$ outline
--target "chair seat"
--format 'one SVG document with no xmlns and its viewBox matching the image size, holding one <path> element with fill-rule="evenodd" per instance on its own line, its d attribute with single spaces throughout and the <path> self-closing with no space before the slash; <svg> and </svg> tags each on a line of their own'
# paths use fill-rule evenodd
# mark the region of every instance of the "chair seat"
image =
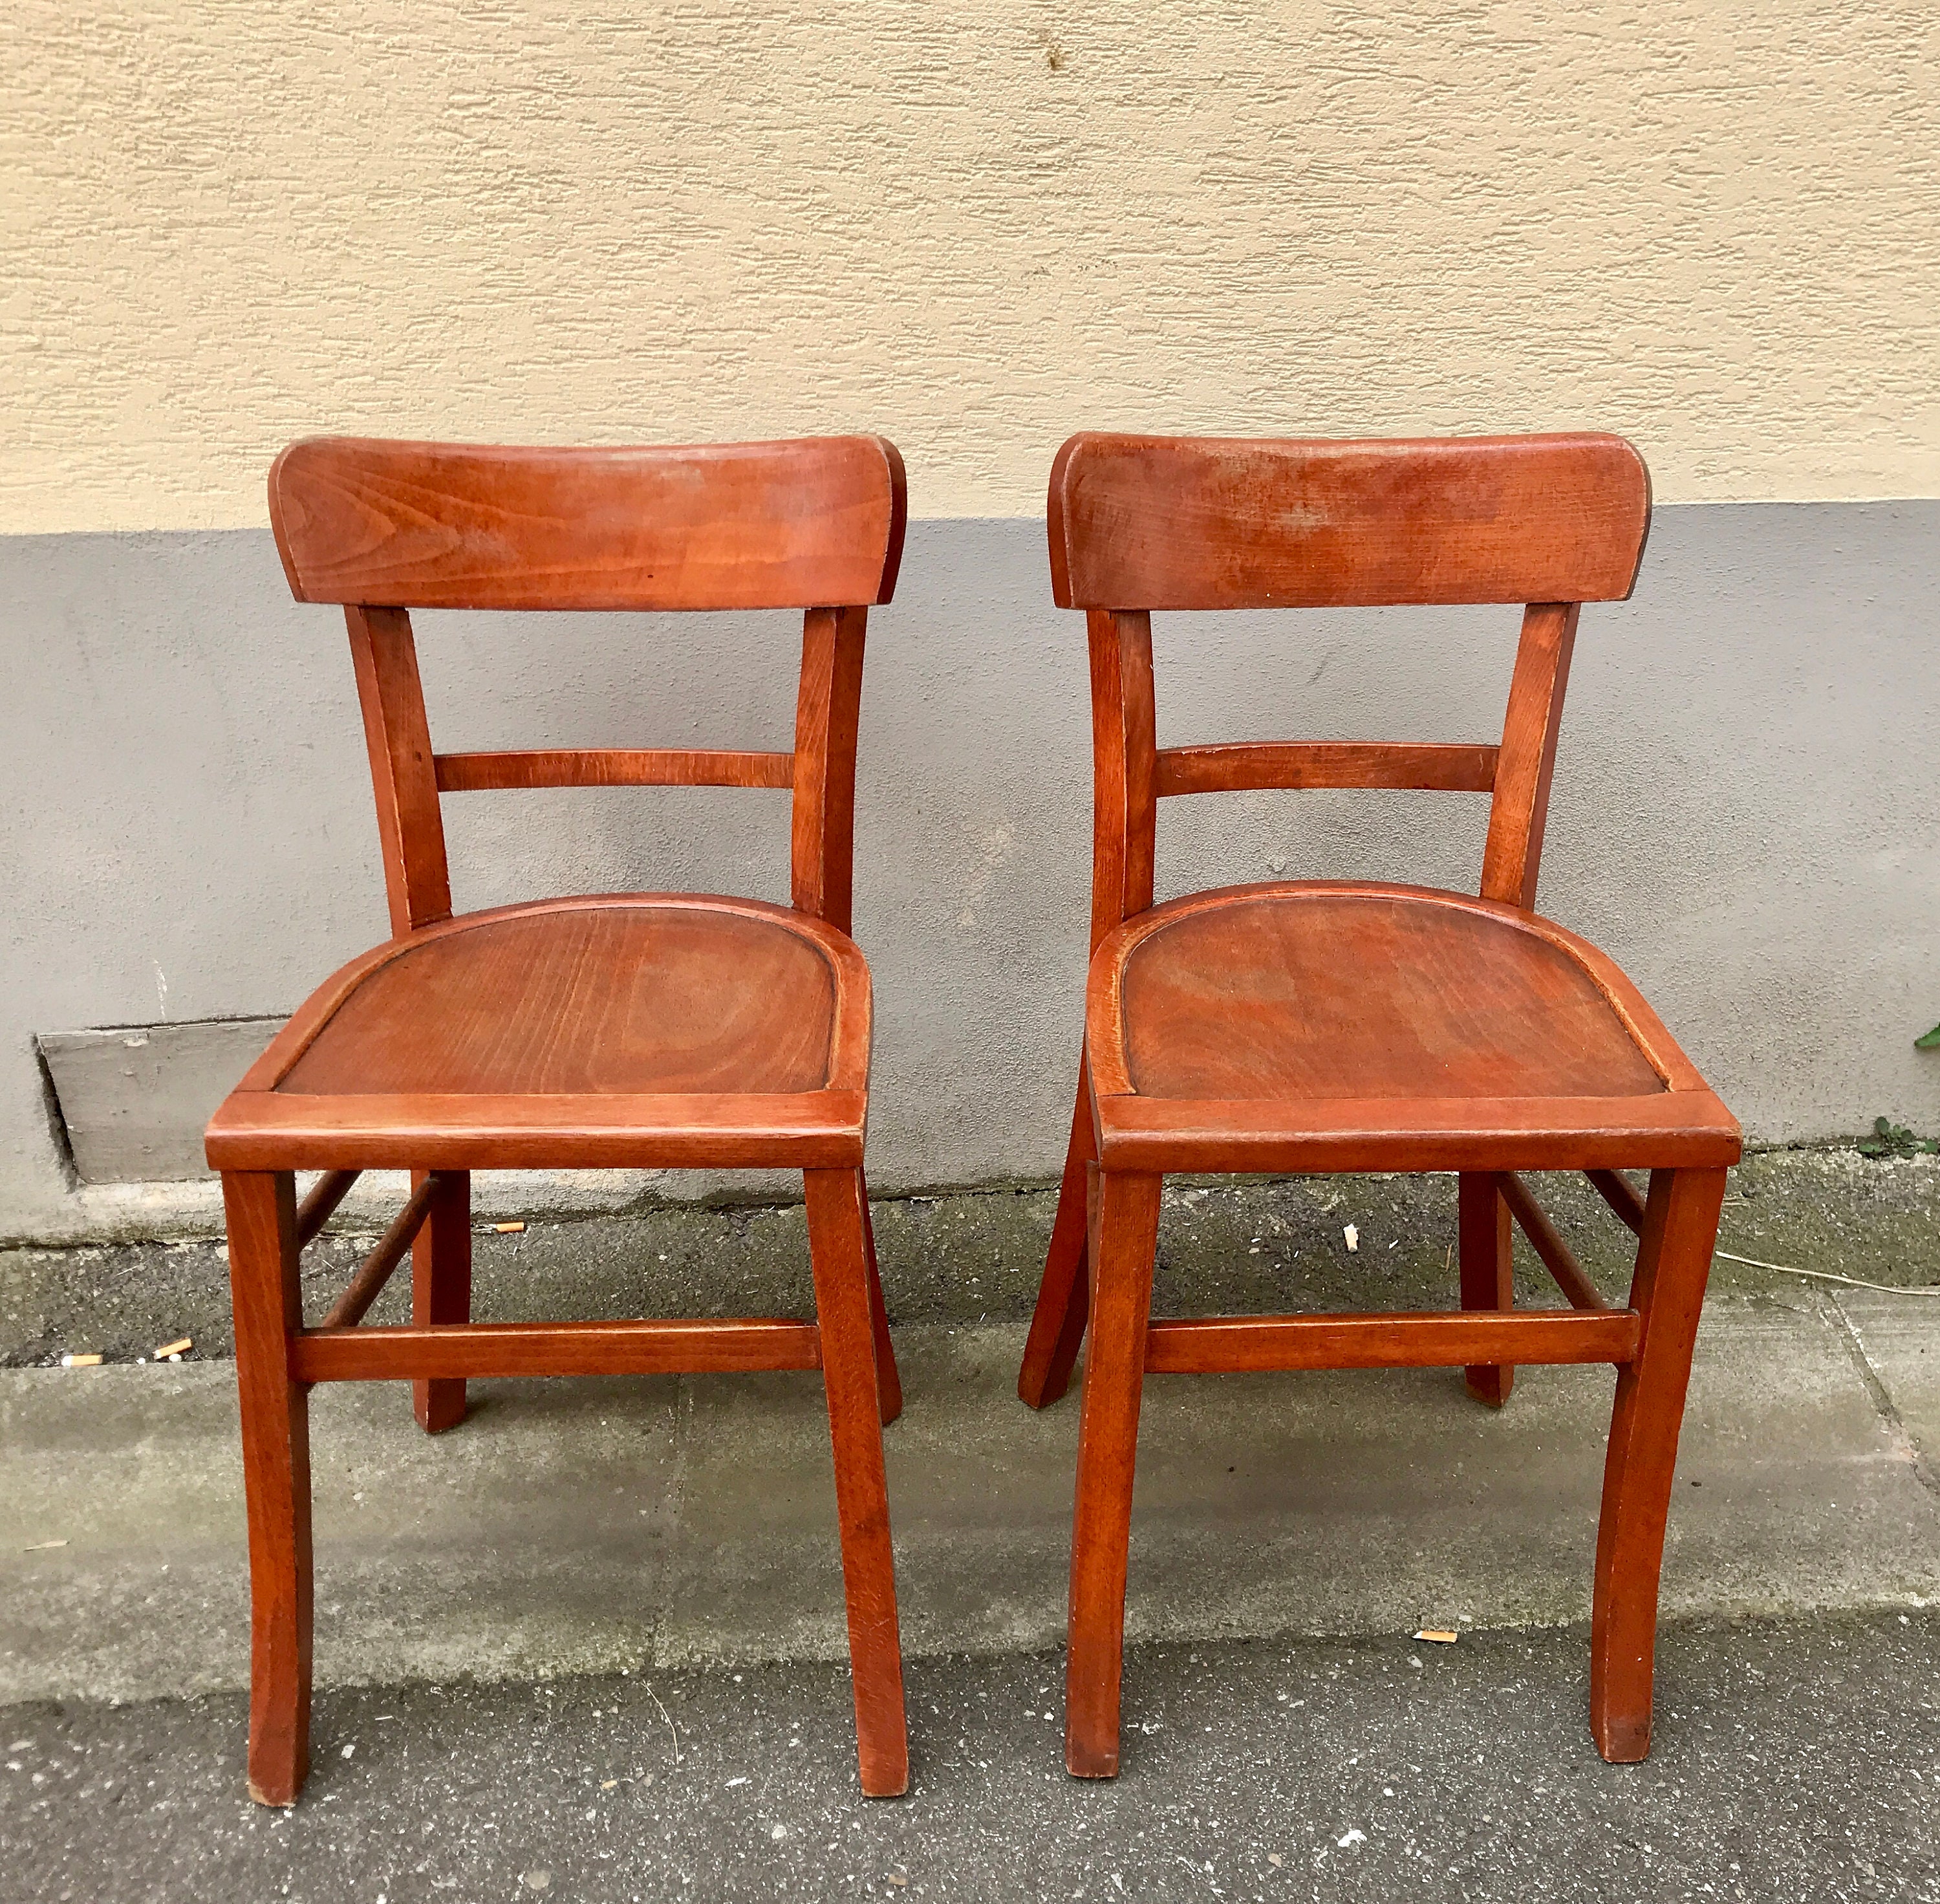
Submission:
<svg viewBox="0 0 1940 1904">
<path fill-rule="evenodd" d="M 1283 883 L 1218 889 L 1167 903 L 1129 920 L 1101 943 L 1090 969 L 1087 1037 L 1103 1161 L 1112 1167 L 1170 1170 L 1624 1167 L 1735 1161 L 1738 1128 L 1627 978 L 1595 948 L 1549 922 L 1505 905 L 1434 889 L 1372 883 Z"/>
<path fill-rule="evenodd" d="M 214 1168 L 490 1167 L 552 1164 L 859 1165 L 869 1048 L 870 990 L 866 964 L 848 937 L 809 915 L 743 899 L 651 893 L 557 900 L 461 916 L 392 941 L 346 966 L 311 996 L 221 1107 L 209 1128 L 208 1156 Z"/>
</svg>

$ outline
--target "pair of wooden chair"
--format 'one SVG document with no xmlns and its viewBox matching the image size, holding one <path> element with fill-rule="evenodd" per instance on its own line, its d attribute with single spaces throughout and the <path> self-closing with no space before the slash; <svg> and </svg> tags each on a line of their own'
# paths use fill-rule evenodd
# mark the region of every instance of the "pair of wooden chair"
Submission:
<svg viewBox="0 0 1940 1904">
<path fill-rule="evenodd" d="M 394 937 L 331 978 L 291 1019 L 209 1126 L 229 1221 L 252 1589 L 252 1795 L 291 1803 L 306 1774 L 312 1625 L 307 1390 L 323 1380 L 408 1380 L 428 1431 L 458 1423 L 471 1377 L 820 1368 L 830 1416 L 863 1789 L 902 1792 L 908 1761 L 880 1429 L 901 1408 L 862 1174 L 870 1039 L 870 975 L 849 934 L 856 727 L 867 607 L 891 597 L 904 532 L 904 475 L 889 444 L 857 438 L 673 450 L 505 450 L 326 438 L 294 445 L 271 472 L 271 519 L 294 595 L 345 607 L 373 771 Z M 1644 467 L 1627 444 L 1600 436 L 1331 444 L 1081 435 L 1060 453 L 1050 494 L 1054 597 L 1089 615 L 1097 791 L 1091 970 L 1076 1118 L 1020 1393 L 1039 1407 L 1062 1393 L 1089 1327 L 1072 1555 L 1066 1762 L 1081 1775 L 1115 1772 L 1124 1599 L 1139 1399 L 1146 1372 L 1449 1364 L 1499 1405 L 1518 1362 L 1611 1362 L 1619 1372 L 1595 1572 L 1591 1724 L 1606 1758 L 1639 1759 L 1647 1748 L 1658 1562 L 1691 1344 L 1737 1126 L 1612 963 L 1531 910 L 1577 604 L 1628 594 L 1649 514 Z M 415 607 L 658 610 L 788 607 L 806 611 L 795 749 L 787 754 L 656 750 L 434 754 L 407 615 Z M 817 1319 L 492 1325 L 470 1322 L 470 1170 L 605 1166 L 800 1168 L 804 1175 Z M 1154 609 L 1465 602 L 1527 605 L 1500 745 L 1156 746 L 1149 615 Z M 1461 1309 L 1459 1313 L 1150 1320 L 1160 1183 L 1166 1171 L 1459 1171 Z M 452 917 L 439 798 L 480 788 L 706 783 L 791 792 L 792 904 L 651 893 L 562 899 Z M 1152 905 L 1155 801 L 1228 788 L 1426 787 L 1492 795 L 1481 897 L 1390 886 L 1281 882 Z M 297 1261 L 361 1170 L 410 1170 L 407 1205 L 319 1327 L 302 1316 Z M 1642 1240 L 1629 1303 L 1606 1304 L 1539 1210 L 1517 1171 L 1582 1168 Z M 1557 1276 L 1569 1307 L 1511 1312 L 1511 1218 Z M 407 1250 L 413 1256 L 411 1324 L 359 1326 Z M 294 1173 L 324 1173 L 300 1207 Z M 1652 1172 L 1647 1202 L 1618 1173 Z"/>
</svg>

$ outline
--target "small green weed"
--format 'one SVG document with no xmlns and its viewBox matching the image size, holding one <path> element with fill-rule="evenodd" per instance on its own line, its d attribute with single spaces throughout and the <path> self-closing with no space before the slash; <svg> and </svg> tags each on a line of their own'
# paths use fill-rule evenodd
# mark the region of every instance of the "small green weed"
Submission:
<svg viewBox="0 0 1940 1904">
<path fill-rule="evenodd" d="M 1855 1146 L 1861 1154 L 1870 1157 L 1908 1158 L 1917 1154 L 1940 1152 L 1940 1143 L 1920 1138 L 1907 1127 L 1894 1124 L 1885 1116 L 1876 1119 L 1872 1135 L 1860 1138 Z"/>
</svg>

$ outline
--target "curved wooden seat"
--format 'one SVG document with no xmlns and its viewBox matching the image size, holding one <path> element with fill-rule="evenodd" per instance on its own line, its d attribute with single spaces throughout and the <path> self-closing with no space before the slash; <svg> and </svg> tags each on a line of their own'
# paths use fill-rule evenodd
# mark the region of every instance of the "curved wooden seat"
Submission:
<svg viewBox="0 0 1940 1904">
<path fill-rule="evenodd" d="M 482 1168 L 599 1161 L 612 1166 L 728 1166 L 743 1162 L 837 1167 L 861 1163 L 871 1002 L 867 965 L 849 937 L 810 915 L 750 899 L 634 893 L 547 901 L 457 917 L 376 948 L 340 969 L 310 997 L 217 1113 L 209 1130 L 209 1155 L 217 1167 L 279 1167 Z"/>
<path fill-rule="evenodd" d="M 1087 1036 L 1103 1164 L 1138 1170 L 1472 1168 L 1482 1158 L 1501 1168 L 1603 1168 L 1665 1161 L 1667 1141 L 1680 1162 L 1730 1161 L 1739 1143 L 1735 1124 L 1621 971 L 1588 943 L 1524 910 L 1451 892 L 1375 883 L 1277 883 L 1205 891 L 1148 910 L 1108 935 L 1093 960 L 1087 993 Z"/>
</svg>

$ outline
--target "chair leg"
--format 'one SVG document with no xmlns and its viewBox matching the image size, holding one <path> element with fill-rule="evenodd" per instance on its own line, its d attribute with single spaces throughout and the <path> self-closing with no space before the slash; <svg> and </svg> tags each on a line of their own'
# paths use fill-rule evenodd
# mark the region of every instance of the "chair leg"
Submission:
<svg viewBox="0 0 1940 1904">
<path fill-rule="evenodd" d="M 1465 1172 L 1460 1174 L 1458 1188 L 1458 1244 L 1461 1306 L 1464 1311 L 1508 1311 L 1514 1307 L 1511 1216 L 1493 1173 Z M 1475 1399 L 1492 1408 L 1500 1408 L 1511 1395 L 1515 1372 L 1512 1365 L 1481 1365 L 1464 1369 L 1468 1391 Z"/>
<path fill-rule="evenodd" d="M 1084 1376 L 1072 1552 L 1066 1680 L 1066 1764 L 1075 1777 L 1112 1777 L 1118 1770 L 1122 1643 L 1131 1502 L 1160 1202 L 1161 1177 L 1103 1173 L 1100 1179 L 1091 1301 L 1091 1346 Z"/>
<path fill-rule="evenodd" d="M 225 1173 L 223 1178 L 232 1289 L 252 1597 L 252 1667 L 247 1777 L 250 1797 L 264 1805 L 292 1805 L 307 1777 L 311 1683 L 313 1567 L 307 1389 L 290 1380 L 288 1338 L 302 1326 L 293 1176 L 291 1173 Z"/>
<path fill-rule="evenodd" d="M 1695 1335 L 1716 1235 L 1727 1173 L 1721 1169 L 1653 1172 L 1630 1301 L 1643 1320 L 1636 1359 L 1619 1368 L 1599 1530 L 1594 1581 L 1591 1687 L 1591 1730 L 1600 1753 L 1613 1763 L 1641 1762 L 1649 1751 L 1658 1588 L 1666 1521 Z"/>
<path fill-rule="evenodd" d="M 847 1610 L 861 1781 L 865 1796 L 895 1796 L 907 1790 L 908 1768 L 905 1712 L 878 1387 L 868 1293 L 866 1204 L 860 1170 L 824 1170 L 804 1172 L 810 1248 L 831 1430 Z"/>
<path fill-rule="evenodd" d="M 1084 1338 L 1088 1311 L 1086 1188 L 1087 1166 L 1092 1161 L 1095 1147 L 1087 1067 L 1081 1062 L 1075 1107 L 1051 1243 L 1019 1377 L 1018 1393 L 1034 1409 L 1046 1407 L 1065 1394 Z"/>
<path fill-rule="evenodd" d="M 862 1204 L 867 1263 L 869 1303 L 880 1422 L 885 1427 L 898 1420 L 903 1408 L 903 1398 L 880 1275 L 865 1180 L 862 1183 Z"/>
<path fill-rule="evenodd" d="M 465 1323 L 471 1320 L 472 1271 L 469 1173 L 439 1172 L 440 1192 L 412 1249 L 413 1320 L 415 1323 Z M 414 1414 L 426 1433 L 438 1433 L 459 1425 L 466 1414 L 466 1384 L 463 1378 L 415 1381 L 412 1385 Z M 425 1173 L 413 1176 L 413 1189 L 423 1182 Z"/>
</svg>

